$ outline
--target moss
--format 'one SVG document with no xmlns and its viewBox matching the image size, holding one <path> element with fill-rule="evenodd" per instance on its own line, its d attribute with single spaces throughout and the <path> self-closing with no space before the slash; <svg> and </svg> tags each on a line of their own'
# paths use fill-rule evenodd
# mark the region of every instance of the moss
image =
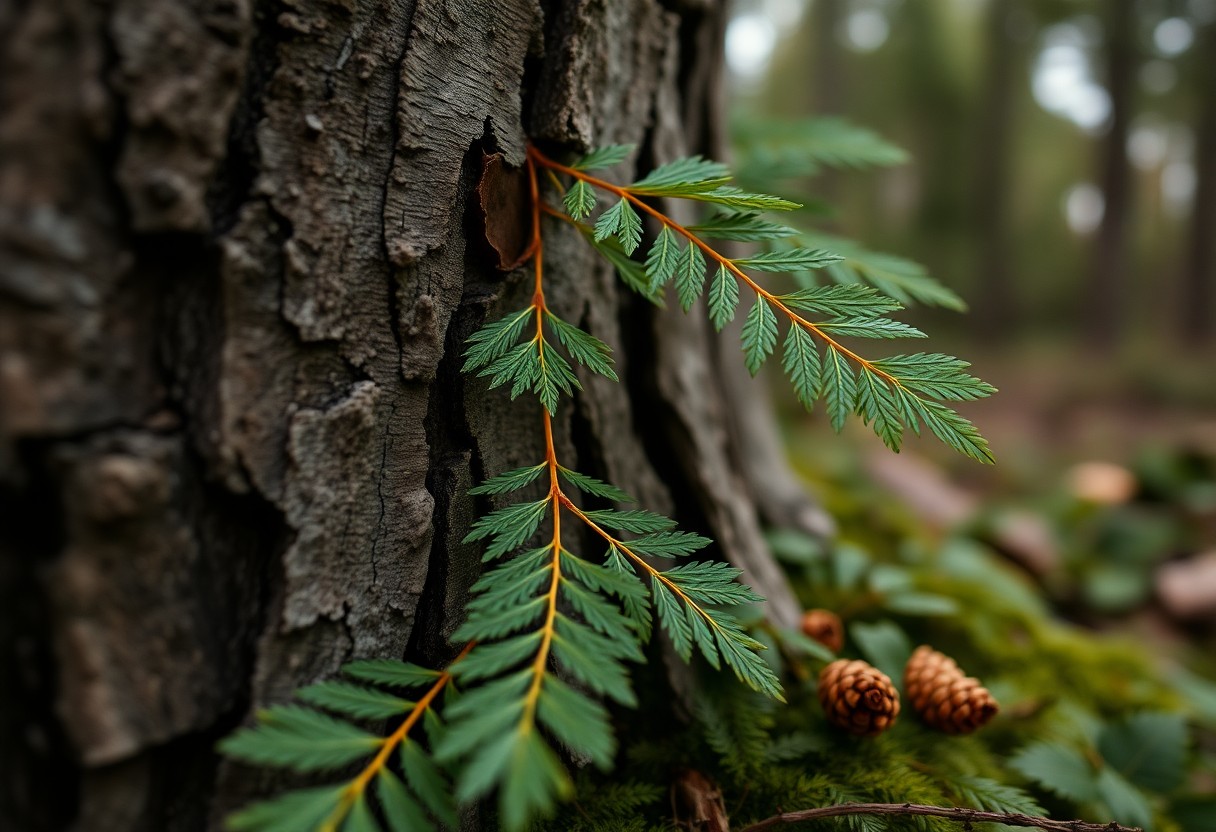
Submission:
<svg viewBox="0 0 1216 832">
<path fill-rule="evenodd" d="M 822 662 L 808 656 L 781 663 L 788 704 L 779 706 L 710 671 L 700 675 L 691 717 L 682 721 L 656 694 L 640 717 L 622 720 L 622 773 L 665 790 L 678 769 L 694 767 L 719 786 L 734 829 L 783 811 L 848 801 L 903 802 L 1033 811 L 1040 806 L 1054 817 L 1135 823 L 1125 807 L 1112 808 L 1101 799 L 1069 800 L 1009 765 L 1017 751 L 1040 742 L 1060 743 L 1075 750 L 1094 776 L 1106 766 L 1096 746 L 1104 727 L 1141 712 L 1181 713 L 1186 704 L 1144 646 L 1125 637 L 1098 634 L 1059 619 L 1025 575 L 973 538 L 943 538 L 918 527 L 900 510 L 848 511 L 852 498 L 839 497 L 845 542 L 789 570 L 804 605 L 838 611 L 848 624 L 883 624 L 884 631 L 899 632 L 907 646 L 927 642 L 957 659 L 968 674 L 980 677 L 1002 702 L 1003 712 L 975 736 L 949 737 L 922 726 L 906 709 L 892 730 L 869 741 L 848 736 L 827 725 L 814 696 L 814 675 Z M 609 826 L 586 826 L 591 816 L 606 824 L 610 815 L 583 814 L 588 806 L 604 806 L 622 783 L 608 775 L 581 776 L 578 801 L 544 829 L 651 829 L 672 823 L 672 804 L 667 799 L 616 807 Z M 1153 832 L 1190 832 L 1196 797 L 1160 794 L 1129 784 L 1144 800 Z M 858 831 L 959 829 L 943 819 L 852 817 L 818 822 L 817 826 Z M 915 615 L 899 612 L 892 598 L 907 591 L 948 601 L 951 614 Z M 848 643 L 842 654 L 867 658 L 856 643 Z M 1169 815 L 1172 804 L 1184 807 L 1177 822 Z M 653 678 L 643 688 L 664 682 Z"/>
</svg>

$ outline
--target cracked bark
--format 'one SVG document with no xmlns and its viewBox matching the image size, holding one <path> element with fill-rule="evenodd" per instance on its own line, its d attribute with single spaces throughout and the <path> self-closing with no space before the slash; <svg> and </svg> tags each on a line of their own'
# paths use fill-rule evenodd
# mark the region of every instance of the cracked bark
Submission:
<svg viewBox="0 0 1216 832">
<path fill-rule="evenodd" d="M 441 662 L 480 557 L 461 540 L 477 508 L 464 492 L 477 478 L 540 458 L 535 403 L 508 398 L 458 374 L 460 344 L 474 329 L 527 296 L 521 273 L 497 273 L 478 241 L 471 203 L 484 151 L 519 162 L 527 136 L 559 153 L 598 143 L 639 143 L 645 165 L 720 148 L 716 84 L 721 10 L 709 3 L 500 0 L 197 0 L 193 2 L 23 0 L 0 8 L 0 501 L 0 651 L 15 683 L 0 686 L 0 770 L 0 829 L 213 830 L 226 811 L 279 781 L 218 760 L 212 746 L 252 712 L 360 656 L 401 656 Z M 789 617 L 792 597 L 764 551 L 755 501 L 757 475 L 742 471 L 746 434 L 765 425 L 731 415 L 738 381 L 724 380 L 706 326 L 638 304 L 578 238 L 556 224 L 546 228 L 552 307 L 566 319 L 582 321 L 616 349 L 626 390 L 595 376 L 557 422 L 562 453 L 582 470 L 614 480 L 656 511 L 677 511 L 684 525 L 708 532 Z"/>
</svg>

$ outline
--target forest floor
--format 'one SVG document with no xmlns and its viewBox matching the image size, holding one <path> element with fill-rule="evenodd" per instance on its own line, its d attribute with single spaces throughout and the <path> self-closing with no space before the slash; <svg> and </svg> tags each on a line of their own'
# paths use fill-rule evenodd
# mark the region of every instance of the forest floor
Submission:
<svg viewBox="0 0 1216 832">
<path fill-rule="evenodd" d="M 1001 391 L 994 397 L 959 407 L 990 441 L 998 464 L 981 467 L 958 457 L 931 438 L 909 436 L 903 454 L 891 454 L 867 427 L 851 422 L 842 437 L 834 437 L 820 414 L 805 415 L 789 405 L 782 411 L 793 462 L 827 501 L 836 487 L 866 487 L 895 498 L 920 521 L 948 533 L 961 529 L 978 534 L 1034 575 L 1057 610 L 1066 617 L 1185 652 L 1216 653 L 1216 376 L 1211 361 L 1164 359 L 1145 349 L 1141 355 L 1101 361 L 1094 353 L 1040 344 L 1014 351 L 977 356 L 965 346 L 959 352 L 972 358 L 975 371 Z"/>
</svg>

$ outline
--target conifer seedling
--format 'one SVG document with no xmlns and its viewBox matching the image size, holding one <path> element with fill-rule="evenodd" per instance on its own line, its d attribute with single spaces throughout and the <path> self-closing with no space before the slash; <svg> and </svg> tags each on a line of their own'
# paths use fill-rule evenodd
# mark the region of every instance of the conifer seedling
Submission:
<svg viewBox="0 0 1216 832">
<path fill-rule="evenodd" d="M 923 338 L 921 331 L 887 316 L 903 304 L 869 285 L 846 281 L 776 292 L 759 275 L 845 268 L 849 260 L 829 246 L 788 245 L 796 230 L 766 215 L 799 208 L 793 201 L 736 187 L 726 166 L 694 156 L 662 165 L 634 183 L 618 186 L 594 173 L 630 159 L 633 148 L 609 145 L 566 165 L 529 146 L 526 166 L 533 222 L 528 254 L 533 288 L 528 304 L 488 323 L 466 342 L 463 370 L 517 396 L 534 395 L 546 453 L 531 465 L 496 474 L 470 491 L 475 496 L 505 498 L 539 484 L 543 497 L 508 502 L 474 522 L 465 541 L 484 542 L 485 572 L 474 586 L 464 622 L 453 637 L 464 646 L 446 670 L 431 670 L 389 659 L 351 664 L 344 671 L 353 681 L 326 681 L 297 692 L 304 705 L 281 705 L 259 713 L 258 724 L 223 741 L 223 752 L 253 764 L 310 772 L 345 770 L 364 760 L 353 777 L 331 786 L 306 788 L 242 810 L 228 818 L 228 829 L 266 832 L 412 830 L 456 825 L 456 807 L 494 793 L 501 828 L 519 831 L 573 793 L 564 758 L 572 754 L 605 770 L 612 766 L 617 749 L 606 703 L 637 705 L 628 672 L 657 627 L 685 662 L 695 655 L 764 696 L 781 701 L 782 686 L 737 612 L 763 599 L 737 580 L 740 571 L 721 562 L 690 559 L 711 542 L 646 509 L 620 507 L 633 501 L 618 487 L 564 466 L 554 443 L 553 415 L 580 386 L 573 364 L 617 382 L 611 349 L 592 333 L 560 317 L 546 303 L 544 216 L 570 224 L 615 267 L 626 286 L 658 303 L 670 284 L 682 309 L 688 313 L 702 298 L 716 330 L 741 313 L 743 361 L 753 375 L 777 351 L 798 400 L 809 409 L 819 401 L 836 431 L 855 413 L 893 450 L 899 451 L 906 430 L 929 433 L 980 463 L 993 461 L 986 441 L 949 403 L 988 397 L 995 389 L 966 372 L 967 363 L 947 355 L 919 352 L 869 360 L 845 344 L 845 340 Z M 670 199 L 690 200 L 711 209 L 699 223 L 682 226 L 657 206 Z M 769 245 L 744 257 L 728 257 L 710 243 L 716 239 Z M 573 551 L 570 523 L 601 541 L 599 552 Z M 561 192 L 541 194 L 542 173 Z M 585 509 L 587 496 L 617 508 Z M 366 727 L 387 721 L 394 728 L 387 734 Z"/>
</svg>

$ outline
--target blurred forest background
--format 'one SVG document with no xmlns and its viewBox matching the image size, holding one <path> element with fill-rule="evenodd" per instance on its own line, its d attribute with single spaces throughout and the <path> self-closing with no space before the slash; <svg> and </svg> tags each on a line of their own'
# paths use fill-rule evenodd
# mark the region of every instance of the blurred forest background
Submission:
<svg viewBox="0 0 1216 832">
<path fill-rule="evenodd" d="M 840 115 L 881 134 L 909 152 L 908 162 L 875 172 L 818 175 L 803 191 L 811 208 L 827 205 L 819 225 L 874 249 L 914 259 L 968 302 L 970 313 L 918 317 L 933 337 L 976 361 L 978 371 L 1006 394 L 970 411 L 994 443 L 1004 470 L 1023 466 L 1040 475 L 1044 450 L 1127 457 L 1154 440 L 1216 445 L 1216 48 L 1216 0 L 738 0 L 727 35 L 734 114 L 740 125 L 757 116 Z"/>
<path fill-rule="evenodd" d="M 962 409 L 991 440 L 999 464 L 989 469 L 956 460 L 923 439 L 895 458 L 861 425 L 845 429 L 851 442 L 830 441 L 824 419 L 787 403 L 784 411 L 794 459 L 838 515 L 849 516 L 847 491 L 897 495 L 918 524 L 968 530 L 1022 563 L 1067 616 L 1175 645 L 1203 675 L 1216 679 L 1212 657 L 1216 616 L 1216 0 L 737 0 L 726 37 L 736 137 L 761 119 L 841 116 L 905 148 L 908 158 L 866 171 L 816 171 L 795 186 L 817 226 L 878 251 L 912 259 L 967 301 L 968 313 L 918 307 L 903 315 L 930 333 L 928 348 L 961 355 L 1002 392 Z"/>
</svg>

